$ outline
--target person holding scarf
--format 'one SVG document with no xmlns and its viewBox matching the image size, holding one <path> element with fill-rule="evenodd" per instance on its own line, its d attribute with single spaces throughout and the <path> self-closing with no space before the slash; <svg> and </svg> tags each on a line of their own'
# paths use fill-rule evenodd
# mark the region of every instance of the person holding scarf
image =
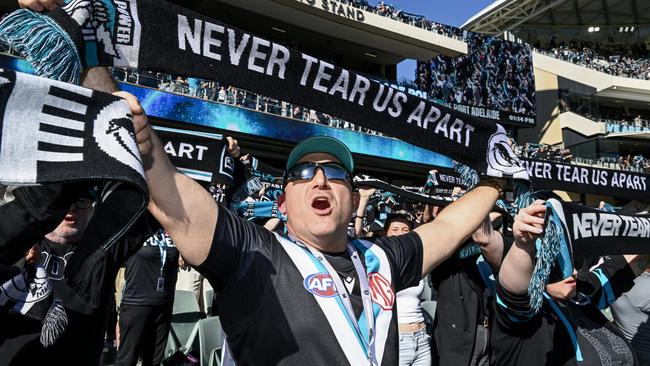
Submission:
<svg viewBox="0 0 650 366">
<path fill-rule="evenodd" d="M 494 319 L 491 323 L 492 365 L 636 365 L 637 361 L 632 349 L 617 329 L 609 324 L 600 311 L 610 305 L 624 292 L 628 291 L 634 284 L 634 278 L 643 272 L 649 263 L 648 256 L 626 255 L 605 257 L 604 261 L 591 270 L 573 271 L 572 275 L 558 282 L 547 284 L 541 309 L 537 314 L 532 309 L 527 291 L 535 263 L 536 240 L 544 230 L 544 217 L 547 207 L 539 200 L 519 211 L 513 226 L 514 244 L 505 257 L 501 266 L 496 289 Z"/>
<path fill-rule="evenodd" d="M 483 179 L 478 186 L 450 206 L 433 222 L 419 227 L 411 233 L 391 239 L 380 239 L 374 244 L 358 240 L 351 242 L 347 240 L 347 227 L 360 200 L 351 183 L 354 162 L 348 148 L 337 140 L 327 137 L 317 137 L 305 140 L 294 148 L 288 159 L 283 195 L 279 199 L 280 210 L 287 216 L 288 235 L 284 237 L 244 221 L 214 202 L 206 191 L 171 165 L 158 139 L 147 123 L 143 110 L 135 98 L 127 98 L 132 108 L 138 144 L 143 160 L 151 196 L 149 209 L 170 235 L 186 262 L 196 266 L 216 288 L 221 320 L 235 359 L 240 364 L 262 363 L 280 365 L 298 364 L 391 365 L 398 363 L 395 292 L 414 286 L 471 235 L 489 212 L 498 196 L 500 188 L 494 179 Z M 355 277 L 355 287 L 349 292 L 342 284 L 341 277 L 349 274 Z"/>
</svg>

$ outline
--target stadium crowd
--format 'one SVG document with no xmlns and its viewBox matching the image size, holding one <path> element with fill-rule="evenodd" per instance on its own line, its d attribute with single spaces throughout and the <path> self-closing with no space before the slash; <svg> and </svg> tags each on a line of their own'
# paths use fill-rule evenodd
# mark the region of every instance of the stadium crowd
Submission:
<svg viewBox="0 0 650 366">
<path fill-rule="evenodd" d="M 233 183 L 195 181 L 171 165 L 169 153 L 148 122 L 145 110 L 134 96 L 117 90 L 115 79 L 180 94 L 335 127 L 356 128 L 328 115 L 212 81 L 153 73 L 96 67 L 85 71 L 82 84 L 125 98 L 130 110 L 129 118 L 111 119 L 107 133 L 119 134 L 120 123 L 131 123 L 149 195 L 147 211 L 108 248 L 97 238 L 114 218 L 107 213 L 106 201 L 118 192 L 121 184 L 98 187 L 96 181 L 24 186 L 0 186 L 0 356 L 0 365 L 80 364 L 155 365 L 386 365 L 650 365 L 648 291 L 650 258 L 646 255 L 606 256 L 569 264 L 569 273 L 544 286 L 544 304 L 535 310 L 528 293 L 536 263 L 537 241 L 544 231 L 546 206 L 539 201 L 517 210 L 514 202 L 505 202 L 506 180 L 484 176 L 472 187 L 464 187 L 453 173 L 432 170 L 414 187 L 396 186 L 360 173 L 350 150 L 341 141 L 325 136 L 310 137 L 295 145 L 280 167 L 266 164 L 231 137 L 225 137 L 223 165 L 233 169 Z M 508 103 L 521 87 L 531 87 L 529 59 L 518 49 L 507 49 L 487 37 L 474 40 L 483 52 L 475 55 L 488 67 L 478 69 L 441 59 L 426 65 L 442 94 L 436 98 L 525 113 L 533 107 L 529 95 Z M 543 145 L 520 147 L 521 155 L 570 162 L 570 152 Z M 21 5 L 38 10 L 55 8 L 59 2 L 47 0 L 20 0 Z M 451 84 L 467 79 L 461 95 L 445 95 Z M 67 105 L 77 109 L 83 96 L 75 93 Z M 117 348 L 115 359 L 109 361 L 107 349 Z M 548 268 L 563 273 L 562 262 Z M 78 114 L 62 105 L 56 107 L 71 115 Z M 601 312 L 611 308 L 613 322 Z"/>
<path fill-rule="evenodd" d="M 372 5 L 366 0 L 334 0 L 344 4 L 349 5 L 386 17 L 439 34 L 458 39 L 462 39 L 463 35 L 463 31 L 461 29 L 432 21 L 425 18 L 425 16 L 409 13 L 389 3 L 380 0 L 376 5 Z"/>
<path fill-rule="evenodd" d="M 526 143 L 522 146 L 513 143 L 517 155 L 522 157 L 531 158 L 569 163 L 571 162 L 572 156 L 570 150 L 559 146 L 543 144 Z"/>
<path fill-rule="evenodd" d="M 535 48 L 556 58 L 589 68 L 612 75 L 631 78 L 650 80 L 650 56 L 647 49 L 644 45 L 623 45 L 601 46 L 592 42 L 581 40 L 572 40 L 568 42 L 551 42 L 547 45 L 535 44 Z"/>
</svg>

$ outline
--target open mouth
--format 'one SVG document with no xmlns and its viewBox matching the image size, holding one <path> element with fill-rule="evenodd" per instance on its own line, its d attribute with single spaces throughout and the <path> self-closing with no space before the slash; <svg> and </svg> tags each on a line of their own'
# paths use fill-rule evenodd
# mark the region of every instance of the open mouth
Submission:
<svg viewBox="0 0 650 366">
<path fill-rule="evenodd" d="M 324 197 L 316 197 L 312 202 L 311 207 L 317 211 L 317 213 L 324 214 L 328 213 L 331 209 L 331 205 L 328 198 Z"/>
<path fill-rule="evenodd" d="M 64 221 L 65 223 L 70 224 L 74 224 L 76 221 L 76 217 L 73 215 L 72 215 L 69 214 L 65 216 Z"/>
<path fill-rule="evenodd" d="M 565 284 L 567 284 L 571 285 L 576 283 L 576 280 L 573 278 L 571 277 L 565 281 Z"/>
</svg>

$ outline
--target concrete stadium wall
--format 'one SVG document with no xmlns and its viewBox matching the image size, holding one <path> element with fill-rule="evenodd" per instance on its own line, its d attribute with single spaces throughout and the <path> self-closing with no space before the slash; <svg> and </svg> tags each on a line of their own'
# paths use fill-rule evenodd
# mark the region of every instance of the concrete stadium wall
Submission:
<svg viewBox="0 0 650 366">
<path fill-rule="evenodd" d="M 535 68 L 549 72 L 561 77 L 581 83 L 595 88 L 597 93 L 605 92 L 609 96 L 633 99 L 638 100 L 646 100 L 650 99 L 650 80 L 646 80 L 616 76 L 611 75 L 548 56 L 537 52 L 533 52 L 533 63 Z"/>
<path fill-rule="evenodd" d="M 586 137 L 590 137 L 596 135 L 601 135 L 606 133 L 606 124 L 603 122 L 596 122 L 592 120 L 572 112 L 565 112 L 560 114 L 560 126 L 562 129 L 567 128 L 571 129 L 577 132 Z"/>
<path fill-rule="evenodd" d="M 535 67 L 534 70 L 536 94 L 536 116 L 537 123 L 535 127 L 524 129 L 519 129 L 518 136 L 520 141 L 529 142 L 551 144 L 557 144 L 562 142 L 562 135 L 559 121 L 559 113 L 558 79 L 557 75 Z"/>
</svg>

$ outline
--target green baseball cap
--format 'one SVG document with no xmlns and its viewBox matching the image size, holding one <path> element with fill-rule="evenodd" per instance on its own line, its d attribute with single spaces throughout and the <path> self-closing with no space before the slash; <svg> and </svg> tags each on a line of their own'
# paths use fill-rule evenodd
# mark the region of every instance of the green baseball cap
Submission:
<svg viewBox="0 0 650 366">
<path fill-rule="evenodd" d="M 290 170 L 301 158 L 308 154 L 315 153 L 326 153 L 336 157 L 347 170 L 352 174 L 354 170 L 354 161 L 351 153 L 347 146 L 337 139 L 327 136 L 314 136 L 304 140 L 294 147 L 294 148 L 290 153 L 287 161 L 286 170 Z"/>
</svg>

